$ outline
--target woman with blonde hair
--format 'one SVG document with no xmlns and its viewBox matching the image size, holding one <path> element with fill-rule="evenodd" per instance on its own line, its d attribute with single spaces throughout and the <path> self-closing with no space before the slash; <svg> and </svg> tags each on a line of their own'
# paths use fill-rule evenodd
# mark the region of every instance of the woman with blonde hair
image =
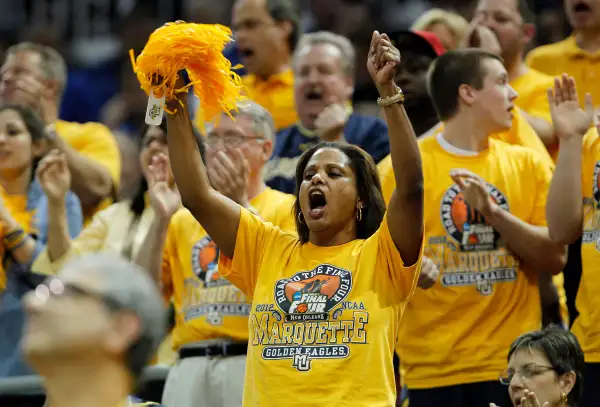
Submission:
<svg viewBox="0 0 600 407">
<path fill-rule="evenodd" d="M 428 31 L 437 35 L 446 50 L 452 50 L 458 48 L 460 41 L 467 32 L 469 24 L 467 20 L 460 15 L 453 12 L 437 8 L 433 8 L 421 15 L 413 24 L 411 28 L 412 31 Z"/>
</svg>

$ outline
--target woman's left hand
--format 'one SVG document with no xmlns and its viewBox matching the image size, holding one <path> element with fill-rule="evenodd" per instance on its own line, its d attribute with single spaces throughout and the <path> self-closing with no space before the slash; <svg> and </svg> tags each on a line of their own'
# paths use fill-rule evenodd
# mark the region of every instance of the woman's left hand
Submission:
<svg viewBox="0 0 600 407">
<path fill-rule="evenodd" d="M 389 37 L 385 34 L 374 31 L 371 42 L 367 64 L 367 68 L 376 86 L 380 90 L 385 86 L 393 85 L 397 67 L 401 61 L 400 51 L 393 45 Z"/>
</svg>

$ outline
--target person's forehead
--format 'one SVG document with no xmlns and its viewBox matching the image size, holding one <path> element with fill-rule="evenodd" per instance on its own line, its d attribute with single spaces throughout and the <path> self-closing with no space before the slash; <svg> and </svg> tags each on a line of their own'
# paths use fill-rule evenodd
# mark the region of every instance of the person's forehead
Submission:
<svg viewBox="0 0 600 407">
<path fill-rule="evenodd" d="M 11 109 L 6 109 L 2 111 L 0 111 L 0 120 L 5 123 L 12 122 L 23 122 L 22 118 L 19 113 L 15 110 Z"/>
<path fill-rule="evenodd" d="M 18 66 L 23 67 L 30 70 L 35 70 L 39 71 L 41 68 L 41 57 L 36 51 L 30 51 L 25 50 L 12 53 L 7 55 L 3 66 Z"/>
<path fill-rule="evenodd" d="M 515 367 L 522 366 L 530 364 L 544 364 L 548 363 L 547 359 L 544 354 L 540 351 L 536 349 L 521 349 L 514 352 L 511 356 L 509 363 L 509 367 Z"/>
<path fill-rule="evenodd" d="M 232 132 L 237 132 L 246 133 L 252 131 L 253 126 L 254 124 L 252 118 L 245 114 L 241 113 L 232 118 L 228 115 L 224 114 L 220 117 L 217 123 L 211 124 L 208 128 L 208 132 L 214 132 L 215 130 L 219 133 Z"/>
<path fill-rule="evenodd" d="M 307 44 L 302 46 L 297 53 L 297 64 L 303 64 L 326 61 L 337 62 L 341 61 L 342 54 L 340 49 L 334 45 L 329 43 L 318 43 L 316 44 Z"/>
<path fill-rule="evenodd" d="M 349 164 L 349 158 L 340 150 L 336 148 L 326 147 L 319 149 L 315 152 L 307 163 L 307 167 L 314 166 L 320 166 L 329 164 L 333 164 L 341 166 L 345 166 Z"/>
<path fill-rule="evenodd" d="M 240 16 L 246 13 L 253 13 L 251 14 L 260 13 L 267 13 L 266 6 L 266 0 L 237 0 L 234 5 L 233 9 L 234 13 L 233 17 Z"/>
<path fill-rule="evenodd" d="M 149 126 L 149 127 L 145 134 L 144 133 L 144 138 L 148 139 L 151 138 L 158 138 L 165 137 L 166 135 L 162 129 L 160 127 L 156 126 Z"/>
<path fill-rule="evenodd" d="M 496 77 L 508 74 L 507 73 L 506 69 L 502 63 L 502 62 L 495 58 L 486 58 L 483 62 L 483 66 L 486 71 L 486 76 L 491 76 Z"/>
<path fill-rule="evenodd" d="M 519 9 L 518 4 L 519 0 L 480 0 L 477 5 L 477 11 L 503 12 L 510 13 L 519 13 Z"/>
</svg>

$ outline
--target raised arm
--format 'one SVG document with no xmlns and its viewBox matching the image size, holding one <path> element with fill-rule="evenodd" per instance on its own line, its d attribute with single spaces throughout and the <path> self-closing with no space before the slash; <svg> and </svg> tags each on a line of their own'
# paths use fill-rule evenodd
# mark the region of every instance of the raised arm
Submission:
<svg viewBox="0 0 600 407">
<path fill-rule="evenodd" d="M 559 139 L 559 152 L 556 167 L 550 187 L 546 207 L 546 214 L 550 237 L 556 242 L 564 244 L 569 244 L 575 241 L 582 233 L 583 207 L 582 179 L 582 139 L 592 123 L 594 111 L 590 95 L 586 95 L 585 110 L 580 109 L 575 82 L 573 78 L 563 74 L 562 78 L 556 78 L 554 88 L 548 91 L 548 95 L 554 128 Z"/>
<path fill-rule="evenodd" d="M 380 94 L 388 129 L 392 162 L 396 183 L 396 188 L 389 202 L 387 214 L 387 220 L 391 236 L 406 265 L 414 264 L 418 259 L 421 245 L 423 230 L 423 176 L 421 158 L 415 134 L 399 95 L 401 92 L 394 82 L 396 68 L 400 62 L 400 53 L 392 44 L 387 35 L 374 32 L 371 43 L 367 66 Z"/>
<path fill-rule="evenodd" d="M 210 185 L 206 170 L 193 132 L 185 94 L 181 94 L 178 100 L 169 101 L 170 109 L 177 109 L 176 113 L 168 115 L 168 146 L 172 170 L 184 205 L 204 228 L 225 256 L 233 258 L 240 217 L 241 206 L 213 189 Z M 238 168 L 241 177 L 248 177 L 244 168 Z M 183 85 L 182 79 L 178 79 L 179 83 Z M 241 151 L 235 151 L 241 156 Z"/>
</svg>

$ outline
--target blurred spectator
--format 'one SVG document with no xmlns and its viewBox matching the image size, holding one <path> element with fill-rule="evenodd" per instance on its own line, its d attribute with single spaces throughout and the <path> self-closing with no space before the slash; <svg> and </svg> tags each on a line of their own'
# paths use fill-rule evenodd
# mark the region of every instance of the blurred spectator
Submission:
<svg viewBox="0 0 600 407">
<path fill-rule="evenodd" d="M 244 387 L 244 377 L 249 334 L 248 323 L 251 304 L 243 293 L 218 274 L 219 251 L 212 239 L 187 209 L 179 209 L 181 201 L 172 198 L 173 192 L 168 186 L 168 163 L 165 158 L 163 165 L 152 164 L 155 170 L 154 181 L 149 188 L 150 200 L 157 215 L 137 257 L 137 263 L 149 270 L 162 290 L 165 299 L 173 298 L 175 302 L 176 320 L 173 336 L 173 345 L 179 356 L 178 363 L 170 370 L 163 395 L 163 403 L 171 407 L 195 407 L 199 398 L 212 407 L 241 406 Z M 266 187 L 263 178 L 263 168 L 271 154 L 275 133 L 272 117 L 264 108 L 252 102 L 242 102 L 234 114 L 235 121 L 224 113 L 216 125 L 207 128 L 207 146 L 206 157 L 207 169 L 212 187 L 235 202 L 253 211 L 262 219 L 290 233 L 295 233 L 296 229 L 292 208 L 295 201 L 294 197 Z M 248 178 L 240 177 L 239 172 L 249 170 Z M 242 160 L 247 160 L 248 169 Z"/>
<path fill-rule="evenodd" d="M 138 137 L 133 138 L 127 134 L 120 132 L 115 132 L 115 137 L 119 146 L 122 164 L 121 176 L 119 184 L 118 200 L 120 201 L 133 199 L 137 190 L 139 183 L 142 182 L 142 172 L 139 157 L 142 142 Z"/>
<path fill-rule="evenodd" d="M 300 120 L 296 125 L 281 131 L 277 134 L 275 149 L 266 171 L 267 184 L 273 188 L 286 193 L 293 193 L 295 186 L 295 174 L 297 163 L 301 155 L 308 147 L 321 141 L 345 141 L 359 146 L 372 156 L 376 163 L 389 154 L 389 143 L 386 124 L 379 119 L 352 113 L 351 98 L 354 87 L 355 59 L 353 46 L 347 38 L 328 32 L 318 32 L 304 35 L 297 47 L 293 60 L 295 80 L 294 91 L 296 107 Z"/>
<path fill-rule="evenodd" d="M 267 109 L 273 116 L 277 130 L 293 124 L 297 119 L 293 96 L 293 74 L 290 68 L 290 57 L 301 34 L 298 17 L 293 0 L 237 0 L 233 10 L 232 25 L 238 50 L 243 64 L 248 73 L 243 79 L 249 98 Z M 196 127 L 201 130 L 204 126 L 199 115 L 196 115 Z"/>
<path fill-rule="evenodd" d="M 39 175 L 44 176 L 44 164 L 39 164 L 47 149 L 44 131 L 44 124 L 40 118 L 29 109 L 15 105 L 2 105 L 0 109 L 0 149 L 3 155 L 0 161 L 0 182 L 1 188 L 0 213 L 2 241 L 0 247 L 0 341 L 0 377 L 14 376 L 30 373 L 29 369 L 23 362 L 18 348 L 24 316 L 21 301 L 22 295 L 33 288 L 30 282 L 29 266 L 35 259 L 47 241 L 48 227 L 48 205 L 47 196 L 34 176 L 37 168 Z M 83 220 L 79 201 L 73 193 L 69 192 L 64 197 L 66 232 L 75 237 L 80 232 Z"/>
<path fill-rule="evenodd" d="M 155 215 L 147 200 L 147 185 L 148 169 L 153 157 L 160 153 L 167 154 L 166 135 L 166 125 L 164 121 L 161 127 L 149 126 L 143 137 L 143 146 L 139 155 L 139 159 L 144 177 L 133 199 L 129 201 L 120 201 L 97 213 L 91 222 L 76 239 L 71 240 L 65 232 L 64 209 L 60 204 L 60 196 L 66 191 L 62 189 L 57 190 L 54 197 L 56 201 L 50 208 L 49 215 L 50 223 L 47 247 L 42 252 L 33 266 L 34 271 L 45 274 L 56 273 L 65 261 L 82 253 L 93 253 L 103 251 L 113 251 L 131 260 L 137 254 Z M 199 144 L 203 147 L 202 142 L 198 139 Z"/>
<path fill-rule="evenodd" d="M 585 93 L 591 93 L 595 106 L 600 106 L 600 87 L 596 85 L 600 77 L 600 64 L 596 63 L 600 53 L 600 2 L 596 0 L 564 0 L 564 9 L 569 22 L 573 30 L 573 34 L 567 38 L 557 43 L 539 47 L 531 51 L 527 57 L 527 64 L 532 68 L 553 76 L 560 75 L 566 73 L 574 77 L 578 85 L 578 99 L 583 102 Z"/>
<path fill-rule="evenodd" d="M 28 318 L 22 342 L 23 351 L 29 363 L 43 377 L 47 396 L 46 403 L 48 407 L 79 405 L 104 407 L 122 405 L 133 391 L 142 372 L 156 351 L 164 334 L 166 318 L 157 289 L 145 271 L 113 254 L 89 254 L 67 263 L 56 276 L 49 279 L 26 296 L 25 303 Z"/>
<path fill-rule="evenodd" d="M 110 203 L 116 192 L 120 175 L 120 159 L 116 142 L 108 129 L 98 123 L 80 124 L 58 120 L 58 110 L 65 87 L 67 76 L 65 61 L 54 49 L 33 43 L 21 43 L 7 50 L 7 57 L 0 69 L 0 100 L 30 107 L 39 113 L 47 126 L 48 138 L 51 148 L 59 149 L 65 154 L 72 176 L 72 188 L 81 202 L 86 219 L 90 219 L 94 212 Z"/>
<path fill-rule="evenodd" d="M 421 15 L 411 26 L 411 31 L 429 31 L 435 34 L 439 39 L 446 50 L 452 50 L 458 47 L 463 37 L 467 34 L 468 28 L 468 21 L 458 14 L 453 12 L 436 8 L 433 8 Z"/>
<path fill-rule="evenodd" d="M 417 136 L 423 135 L 438 123 L 439 119 L 427 91 L 426 80 L 428 70 L 431 64 L 437 57 L 446 52 L 440 40 L 434 33 L 425 31 L 403 31 L 390 34 L 390 38 L 402 55 L 402 62 L 396 74 L 396 82 L 405 94 L 404 106 Z"/>
</svg>

